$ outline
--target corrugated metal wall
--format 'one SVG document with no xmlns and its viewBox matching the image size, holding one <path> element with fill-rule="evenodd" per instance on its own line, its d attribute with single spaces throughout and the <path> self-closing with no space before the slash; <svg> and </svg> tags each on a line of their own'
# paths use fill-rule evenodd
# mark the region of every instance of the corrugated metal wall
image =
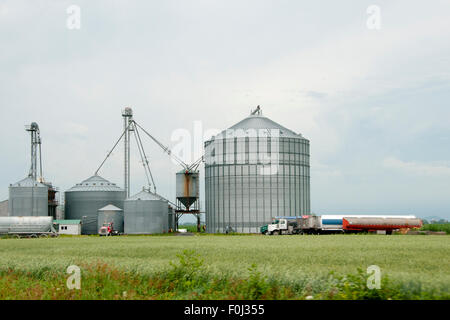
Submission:
<svg viewBox="0 0 450 320">
<path fill-rule="evenodd" d="M 228 226 L 237 232 L 259 232 L 259 227 L 271 221 L 272 216 L 294 216 L 310 214 L 310 190 L 309 141 L 302 137 L 278 138 L 258 136 L 256 137 L 230 137 L 209 140 L 205 144 L 205 185 L 206 219 L 207 233 L 225 232 Z M 270 160 L 262 159 L 264 155 L 269 155 Z"/>
<path fill-rule="evenodd" d="M 173 231 L 174 231 L 176 226 L 175 225 L 175 212 L 173 208 L 171 207 L 169 207 L 168 210 L 168 231 L 169 229 Z"/>
<path fill-rule="evenodd" d="M 48 187 L 36 183 L 37 186 L 25 186 L 21 187 L 17 186 L 11 186 L 9 189 L 9 197 L 8 206 L 9 216 L 48 216 Z"/>
<path fill-rule="evenodd" d="M 126 200 L 124 203 L 124 230 L 126 234 L 146 234 L 163 233 L 168 232 L 168 205 L 167 201 L 159 200 Z"/>
</svg>

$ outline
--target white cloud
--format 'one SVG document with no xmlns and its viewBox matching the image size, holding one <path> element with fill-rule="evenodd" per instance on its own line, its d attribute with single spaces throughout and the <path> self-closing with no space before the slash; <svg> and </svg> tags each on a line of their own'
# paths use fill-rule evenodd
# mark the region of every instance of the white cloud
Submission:
<svg viewBox="0 0 450 320">
<path fill-rule="evenodd" d="M 398 170 L 405 173 L 413 175 L 417 175 L 433 177 L 445 177 L 450 176 L 450 163 L 447 164 L 443 163 L 423 163 L 411 161 L 403 161 L 398 159 L 394 157 L 387 157 L 382 161 L 383 167 Z"/>
</svg>

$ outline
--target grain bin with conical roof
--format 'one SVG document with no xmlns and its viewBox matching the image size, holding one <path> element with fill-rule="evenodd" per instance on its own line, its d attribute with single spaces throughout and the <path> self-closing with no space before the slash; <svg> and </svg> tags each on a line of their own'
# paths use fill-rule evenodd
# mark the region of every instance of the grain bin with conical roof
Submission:
<svg viewBox="0 0 450 320">
<path fill-rule="evenodd" d="M 124 201 L 124 228 L 125 234 L 151 234 L 168 232 L 168 212 L 169 210 L 168 201 L 160 196 L 147 190 L 144 190 Z"/>
<path fill-rule="evenodd" d="M 111 182 L 97 175 L 94 175 L 73 187 L 65 192 L 65 219 L 73 219 L 82 221 L 82 234 L 98 234 L 98 210 L 110 204 L 122 209 L 125 196 L 125 191 L 114 183 Z"/>
<path fill-rule="evenodd" d="M 48 186 L 47 186 L 36 181 L 30 176 L 14 184 L 10 185 L 9 190 L 9 197 L 8 206 L 9 216 L 48 216 Z"/>
<path fill-rule="evenodd" d="M 97 230 L 100 230 L 100 228 L 111 223 L 114 231 L 115 230 L 120 233 L 124 233 L 124 221 L 123 210 L 109 203 L 108 205 L 98 210 L 98 219 Z"/>
<path fill-rule="evenodd" d="M 237 232 L 259 233 L 259 227 L 271 221 L 274 216 L 298 216 L 310 214 L 309 140 L 262 115 L 260 107 L 249 116 L 216 136 L 205 142 L 205 191 L 206 223 L 207 233 L 225 232 L 230 229 Z"/>
</svg>

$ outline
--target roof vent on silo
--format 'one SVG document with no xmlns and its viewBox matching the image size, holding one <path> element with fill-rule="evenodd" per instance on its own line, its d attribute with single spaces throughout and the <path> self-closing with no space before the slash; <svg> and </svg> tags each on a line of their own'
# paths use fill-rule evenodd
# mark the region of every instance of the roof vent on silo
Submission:
<svg viewBox="0 0 450 320">
<path fill-rule="evenodd" d="M 123 189 L 110 182 L 102 177 L 98 175 L 94 175 L 71 188 L 71 189 L 67 190 L 68 192 L 75 191 L 124 191 Z"/>
<path fill-rule="evenodd" d="M 221 132 L 220 136 L 224 138 L 233 137 L 240 137 L 249 136 L 249 134 L 255 134 L 259 136 L 263 135 L 266 136 L 270 134 L 269 130 L 278 130 L 280 137 L 291 138 L 301 138 L 302 136 L 270 119 L 264 116 L 263 115 L 261 107 L 258 105 L 256 109 L 252 111 L 250 115 L 239 122 L 232 126 L 228 129 Z"/>
</svg>

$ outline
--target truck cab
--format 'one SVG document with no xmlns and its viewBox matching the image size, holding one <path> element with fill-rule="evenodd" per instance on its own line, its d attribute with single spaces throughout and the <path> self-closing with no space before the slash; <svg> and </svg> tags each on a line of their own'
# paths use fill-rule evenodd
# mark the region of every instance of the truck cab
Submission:
<svg viewBox="0 0 450 320">
<path fill-rule="evenodd" d="M 117 230 L 114 230 L 112 221 L 111 223 L 104 223 L 102 227 L 99 229 L 98 234 L 101 236 L 108 236 L 117 235 L 119 234 Z"/>
<path fill-rule="evenodd" d="M 273 219 L 273 220 L 272 224 L 268 224 L 261 227 L 260 230 L 262 234 L 278 235 L 288 230 L 288 223 L 286 219 Z"/>
</svg>

